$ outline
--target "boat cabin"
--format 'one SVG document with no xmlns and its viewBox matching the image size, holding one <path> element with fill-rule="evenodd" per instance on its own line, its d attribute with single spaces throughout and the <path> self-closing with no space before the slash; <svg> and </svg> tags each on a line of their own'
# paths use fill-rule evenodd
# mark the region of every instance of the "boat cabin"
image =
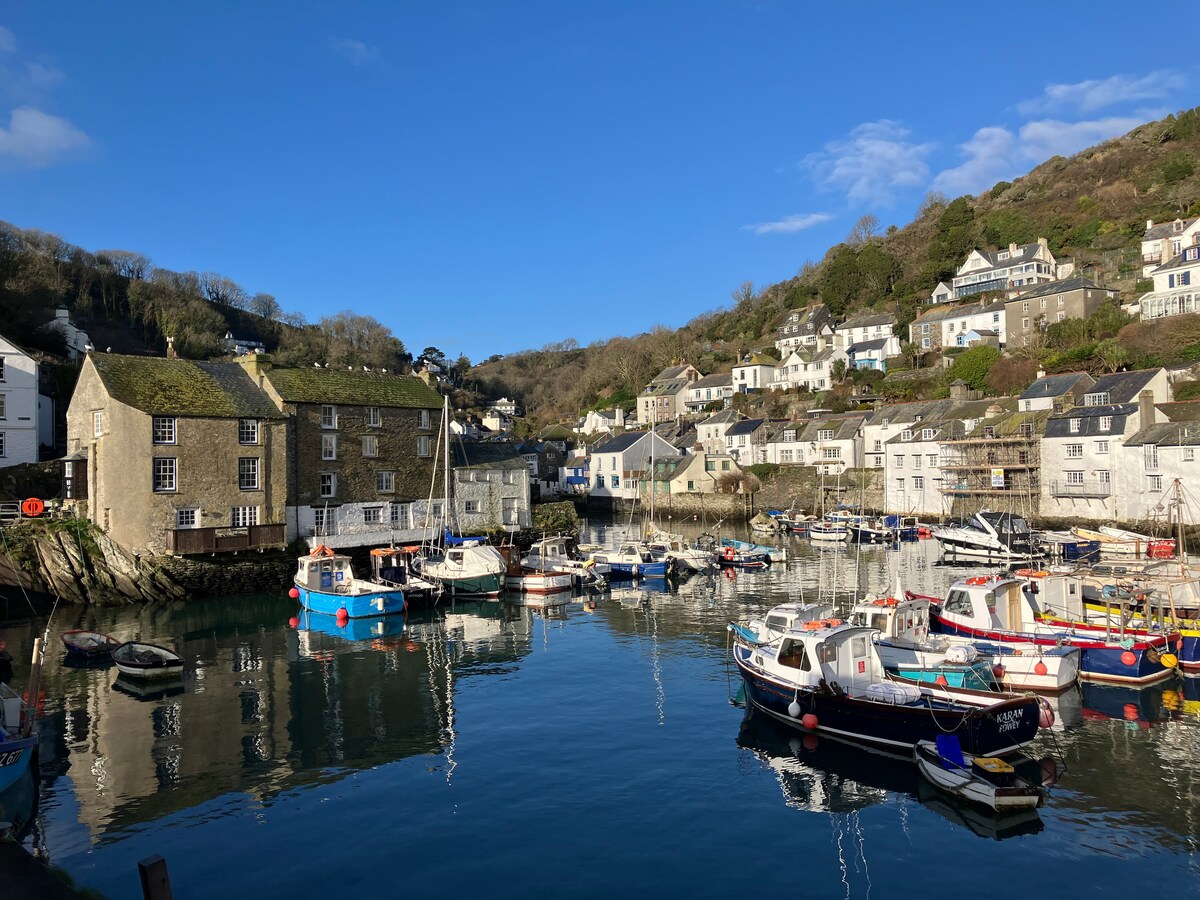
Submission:
<svg viewBox="0 0 1200 900">
<path fill-rule="evenodd" d="M 771 641 L 794 629 L 801 629 L 804 623 L 821 619 L 830 613 L 830 607 L 826 605 L 814 604 L 788 603 L 773 607 L 762 621 L 751 621 L 751 625 L 757 632 L 761 641 Z"/>
<path fill-rule="evenodd" d="M 1039 571 L 1022 571 L 1017 574 L 1024 578 L 1023 590 L 1031 606 L 1040 614 L 1053 615 L 1083 621 L 1086 617 L 1084 602 L 1083 579 L 1077 575 Z"/>
<path fill-rule="evenodd" d="M 895 597 L 873 598 L 868 596 L 854 607 L 851 614 L 851 623 L 877 630 L 882 638 L 890 643 L 917 646 L 929 640 L 929 599 L 921 597 L 900 600 Z"/>
<path fill-rule="evenodd" d="M 297 585 L 311 591 L 324 593 L 337 592 L 340 586 L 343 592 L 349 590 L 354 580 L 350 557 L 345 555 L 334 553 L 324 546 L 316 547 L 309 555 L 299 557 L 295 581 Z"/>
<path fill-rule="evenodd" d="M 773 665 L 769 664 L 770 647 L 760 647 L 754 653 L 756 665 L 787 670 L 787 678 L 803 685 L 815 687 L 822 681 L 831 686 L 836 684 L 851 696 L 866 696 L 871 685 L 885 681 L 884 670 L 872 640 L 873 628 L 845 625 L 837 619 L 805 622 L 785 633 L 779 641 Z"/>
<path fill-rule="evenodd" d="M 1022 580 L 999 575 L 970 578 L 953 583 L 941 608 L 940 615 L 943 620 L 977 629 L 1024 632 L 1035 630 L 1037 626 L 1037 610 L 1023 591 L 1024 584 Z"/>
<path fill-rule="evenodd" d="M 565 560 L 573 560 L 577 558 L 572 551 L 567 538 L 562 536 L 556 536 L 543 539 L 534 543 L 524 558 L 524 565 L 534 568 L 551 568 Z"/>
</svg>

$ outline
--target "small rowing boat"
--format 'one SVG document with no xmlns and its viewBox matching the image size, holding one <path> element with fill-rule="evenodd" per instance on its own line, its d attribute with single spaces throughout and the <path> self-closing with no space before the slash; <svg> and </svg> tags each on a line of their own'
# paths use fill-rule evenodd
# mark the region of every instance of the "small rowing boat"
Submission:
<svg viewBox="0 0 1200 900">
<path fill-rule="evenodd" d="M 947 792 L 998 811 L 1035 808 L 1042 802 L 1043 789 L 1022 778 L 1009 763 L 997 758 L 964 753 L 955 735 L 938 734 L 935 741 L 922 740 L 914 747 L 914 758 L 921 773 L 930 783 Z"/>
<path fill-rule="evenodd" d="M 120 646 L 122 642 L 108 634 L 85 630 L 74 629 L 62 632 L 61 639 L 68 654 L 79 659 L 97 660 L 109 658 L 113 650 Z"/>
<path fill-rule="evenodd" d="M 163 678 L 179 675 L 183 669 L 183 658 L 173 651 L 161 646 L 147 643 L 130 641 L 122 644 L 112 651 L 112 657 L 121 673 L 132 677 L 151 678 Z"/>
</svg>

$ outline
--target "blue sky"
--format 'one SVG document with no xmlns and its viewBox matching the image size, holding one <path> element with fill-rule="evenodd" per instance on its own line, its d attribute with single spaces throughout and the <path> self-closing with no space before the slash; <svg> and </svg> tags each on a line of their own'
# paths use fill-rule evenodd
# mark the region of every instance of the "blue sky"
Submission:
<svg viewBox="0 0 1200 900">
<path fill-rule="evenodd" d="M 1067 154 L 1195 102 L 1196 67 L 1136 34 L 1140 20 L 1127 4 L 1032 4 L 745 2 L 498 3 L 494 2 L 109 4 L 16 2 L 0 8 L 0 220 L 56 233 L 85 248 L 139 250 L 163 268 L 219 272 L 313 320 L 346 308 L 388 324 L 415 354 L 428 345 L 476 360 L 573 337 L 581 344 L 683 322 L 729 303 L 729 292 L 748 279 L 761 286 L 792 276 L 807 259 L 818 260 L 865 213 L 902 225 L 931 188 L 957 197 L 1022 173 L 1052 154 Z"/>
</svg>

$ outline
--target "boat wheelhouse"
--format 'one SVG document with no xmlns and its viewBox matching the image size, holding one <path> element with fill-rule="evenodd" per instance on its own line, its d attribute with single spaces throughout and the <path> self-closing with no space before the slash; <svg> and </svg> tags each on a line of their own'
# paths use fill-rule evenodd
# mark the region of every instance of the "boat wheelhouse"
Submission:
<svg viewBox="0 0 1200 900">
<path fill-rule="evenodd" d="M 298 558 L 297 570 L 294 577 L 295 597 L 299 599 L 304 609 L 341 618 L 359 618 L 402 613 L 406 606 L 403 590 L 397 586 L 355 578 L 349 555 L 336 553 L 323 544 Z"/>
</svg>

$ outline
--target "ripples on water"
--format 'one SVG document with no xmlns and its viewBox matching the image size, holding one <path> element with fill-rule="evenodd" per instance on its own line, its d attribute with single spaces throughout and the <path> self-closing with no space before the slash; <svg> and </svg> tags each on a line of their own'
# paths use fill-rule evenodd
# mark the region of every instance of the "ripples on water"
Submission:
<svg viewBox="0 0 1200 900">
<path fill-rule="evenodd" d="M 966 571 L 934 565 L 929 544 L 817 552 L 791 538 L 792 563 L 763 572 L 693 577 L 673 589 L 613 588 L 590 609 L 578 600 L 545 612 L 506 603 L 460 603 L 344 629 L 319 616 L 288 627 L 295 608 L 286 597 L 225 598 L 137 611 L 58 611 L 44 681 L 42 808 L 28 842 L 79 882 L 113 896 L 137 896 L 136 860 L 157 852 L 167 857 L 176 896 L 312 896 L 486 891 L 488 897 L 653 895 L 717 896 L 747 889 L 790 896 L 879 897 L 970 891 L 982 895 L 1076 893 L 1149 879 L 1158 893 L 1197 887 L 1196 835 L 1200 829 L 1197 742 L 1200 693 L 1194 680 L 1134 690 L 1089 685 L 1056 699 L 1060 724 L 1033 747 L 1031 757 L 1057 756 L 1062 776 L 1046 807 L 1031 815 L 1000 817 L 952 802 L 921 783 L 912 765 L 795 734 L 731 705 L 740 683 L 727 656 L 726 623 L 789 599 L 842 601 L 859 592 L 903 586 L 935 594 Z M 58 631 L 81 625 L 176 646 L 189 662 L 181 682 L 146 688 L 105 668 L 62 668 Z M 0 629 L 15 655 L 25 658 L 36 626 L 19 622 Z M 29 789 L 0 798 L 0 819 L 29 804 Z"/>
</svg>

